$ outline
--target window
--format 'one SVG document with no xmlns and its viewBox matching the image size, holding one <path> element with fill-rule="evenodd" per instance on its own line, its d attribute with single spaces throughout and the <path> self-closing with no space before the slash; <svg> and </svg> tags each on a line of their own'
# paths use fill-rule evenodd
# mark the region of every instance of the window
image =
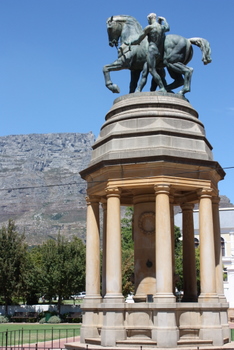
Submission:
<svg viewBox="0 0 234 350">
<path fill-rule="evenodd" d="M 223 238 L 221 236 L 221 246 L 222 256 L 225 256 L 225 242 Z"/>
</svg>

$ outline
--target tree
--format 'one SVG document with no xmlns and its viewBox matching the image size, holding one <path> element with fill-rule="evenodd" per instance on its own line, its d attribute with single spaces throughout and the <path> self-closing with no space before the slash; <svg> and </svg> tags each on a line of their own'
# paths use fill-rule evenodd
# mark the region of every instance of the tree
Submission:
<svg viewBox="0 0 234 350">
<path fill-rule="evenodd" d="M 128 206 L 125 213 L 125 216 L 121 221 L 122 247 L 122 291 L 124 296 L 127 296 L 129 294 L 134 292 L 134 242 L 132 236 L 132 228 L 133 208 Z"/>
<path fill-rule="evenodd" d="M 21 275 L 21 295 L 26 303 L 30 305 L 37 304 L 39 298 L 43 292 L 42 272 L 41 261 L 41 256 L 36 248 L 32 248 L 27 250 L 26 258 L 25 261 L 25 265 Z"/>
<path fill-rule="evenodd" d="M 37 256 L 37 263 L 41 270 L 40 274 L 42 283 L 42 291 L 47 297 L 51 301 L 53 297 L 58 296 L 58 311 L 60 314 L 60 309 L 63 298 L 69 297 L 71 294 L 75 294 L 84 289 L 85 283 L 85 247 L 82 241 L 76 237 L 69 241 L 59 234 L 56 240 L 49 240 L 40 246 L 34 249 L 33 254 Z"/>
<path fill-rule="evenodd" d="M 183 290 L 183 250 L 181 236 L 180 228 L 176 226 L 174 226 L 174 246 L 175 266 L 175 286 L 179 291 Z"/>
<path fill-rule="evenodd" d="M 9 313 L 8 312 L 8 305 L 12 303 L 12 297 L 19 296 L 22 288 L 21 280 L 22 272 L 25 267 L 26 258 L 27 246 L 24 241 L 25 237 L 16 232 L 16 227 L 13 220 L 9 220 L 7 227 L 3 226 L 0 230 L 0 293 L 4 299 L 5 307 L 5 314 Z"/>
<path fill-rule="evenodd" d="M 177 289 L 180 291 L 184 289 L 183 286 L 184 282 L 183 275 L 183 242 L 181 239 L 181 235 L 180 228 L 176 226 L 175 227 L 175 271 L 176 279 L 175 284 Z M 195 249 L 195 260 L 196 268 L 197 286 L 198 296 L 200 293 L 200 248 L 198 247 L 196 248 Z"/>
</svg>

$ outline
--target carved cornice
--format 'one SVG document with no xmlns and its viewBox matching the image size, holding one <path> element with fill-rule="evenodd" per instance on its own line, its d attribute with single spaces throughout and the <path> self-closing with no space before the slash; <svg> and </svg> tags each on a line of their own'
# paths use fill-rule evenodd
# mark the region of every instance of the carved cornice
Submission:
<svg viewBox="0 0 234 350">
<path fill-rule="evenodd" d="M 210 188 L 202 188 L 204 189 L 200 189 L 198 192 L 198 197 L 199 195 L 200 199 L 204 198 L 208 198 L 211 199 L 214 193 L 214 190 Z"/>
</svg>

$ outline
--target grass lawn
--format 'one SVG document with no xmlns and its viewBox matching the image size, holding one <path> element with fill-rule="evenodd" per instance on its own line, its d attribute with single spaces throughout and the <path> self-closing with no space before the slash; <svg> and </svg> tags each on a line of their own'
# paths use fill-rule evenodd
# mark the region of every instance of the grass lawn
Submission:
<svg viewBox="0 0 234 350">
<path fill-rule="evenodd" d="M 20 330 L 24 329 L 25 330 L 39 330 L 43 331 L 44 329 L 48 330 L 53 328 L 54 330 L 63 329 L 76 329 L 80 330 L 81 325 L 79 324 L 52 324 L 54 325 L 48 324 L 41 324 L 35 323 L 31 324 L 19 323 L 18 324 L 12 323 L 3 323 L 5 324 L 0 324 L 0 332 L 5 332 L 6 330 L 11 331 Z"/>
<path fill-rule="evenodd" d="M 6 337 L 6 331 L 8 331 L 8 345 L 15 345 L 20 344 L 35 343 L 47 341 L 53 339 L 53 340 L 65 338 L 76 337 L 80 335 L 80 330 L 81 324 L 75 324 L 71 325 L 65 324 L 53 325 L 45 324 L 25 324 L 23 323 L 19 324 L 15 324 L 10 323 L 6 324 L 0 324 L 0 346 L 4 346 Z"/>
</svg>

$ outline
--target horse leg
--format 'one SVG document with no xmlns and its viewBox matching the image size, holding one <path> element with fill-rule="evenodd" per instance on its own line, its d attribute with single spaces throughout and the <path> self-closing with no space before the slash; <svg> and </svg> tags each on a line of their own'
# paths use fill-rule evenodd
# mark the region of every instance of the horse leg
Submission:
<svg viewBox="0 0 234 350">
<path fill-rule="evenodd" d="M 167 64 L 168 70 L 170 73 L 170 75 L 174 73 L 171 72 L 175 72 L 177 76 L 178 80 L 176 80 L 171 84 L 168 85 L 167 88 L 173 89 L 182 85 L 182 79 L 183 79 L 181 75 L 183 74 L 184 76 L 184 85 L 180 92 L 178 93 L 182 95 L 190 91 L 191 85 L 191 79 L 193 71 L 193 68 L 188 67 L 182 63 L 180 62 L 178 62 L 173 64 L 171 63 L 169 63 Z"/>
<path fill-rule="evenodd" d="M 178 93 L 183 95 L 191 90 L 191 80 L 193 72 L 193 68 L 189 67 L 186 67 L 185 65 L 184 81 L 185 81 L 183 89 Z"/>
<path fill-rule="evenodd" d="M 126 66 L 124 66 L 122 59 L 117 59 L 116 61 L 103 67 L 103 71 L 105 82 L 106 87 L 111 91 L 114 93 L 119 93 L 120 91 L 118 85 L 112 83 L 110 76 L 110 71 L 117 71 L 129 68 Z"/>
<path fill-rule="evenodd" d="M 174 79 L 174 81 L 166 86 L 166 88 L 168 92 L 181 86 L 183 86 L 184 82 L 184 79 L 182 75 L 183 74 L 177 73 L 171 70 L 171 68 L 168 68 L 168 72 L 172 79 Z"/>
<path fill-rule="evenodd" d="M 129 90 L 129 93 L 134 93 L 137 87 L 137 84 L 140 76 L 141 70 L 131 70 L 131 78 Z"/>
</svg>

